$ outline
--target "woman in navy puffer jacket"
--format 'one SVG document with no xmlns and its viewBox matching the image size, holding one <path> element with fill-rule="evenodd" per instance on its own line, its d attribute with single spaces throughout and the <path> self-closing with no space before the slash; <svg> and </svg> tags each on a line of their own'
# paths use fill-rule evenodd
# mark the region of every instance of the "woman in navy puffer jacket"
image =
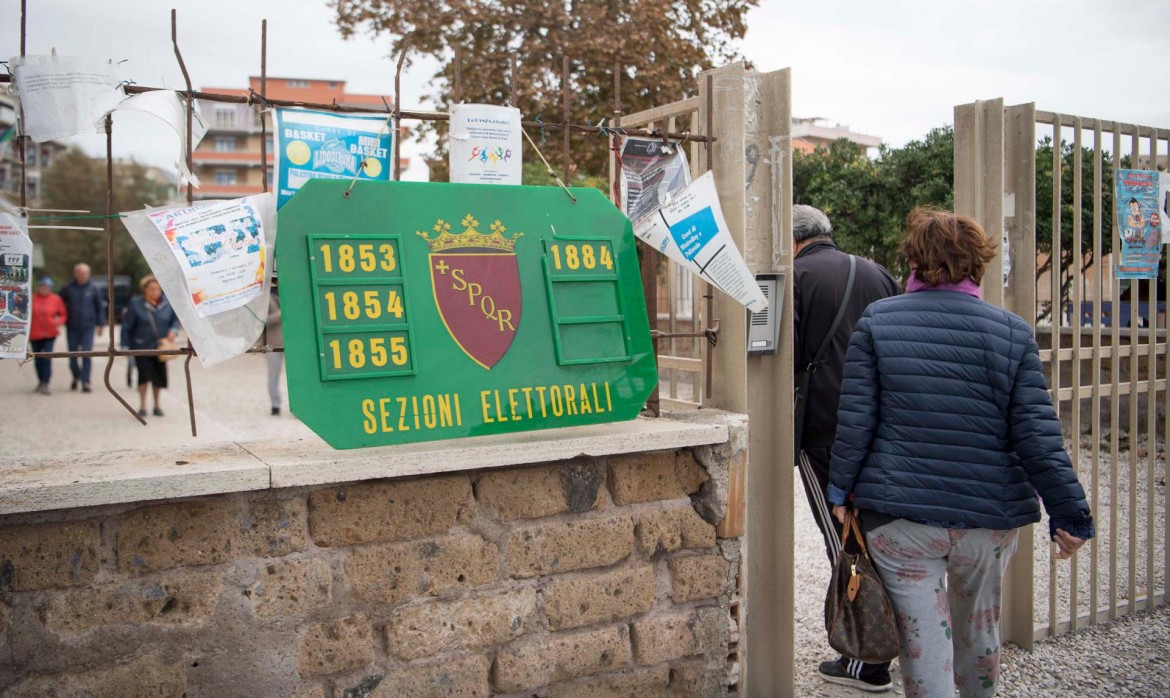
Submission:
<svg viewBox="0 0 1170 698">
<path fill-rule="evenodd" d="M 980 299 L 979 283 L 996 247 L 974 220 L 947 212 L 919 209 L 910 214 L 904 251 L 913 270 L 905 295 L 874 302 L 857 323 L 847 355 L 828 494 L 836 515 L 843 519 L 847 502 L 861 511 L 869 548 L 898 617 L 901 640 L 900 664 L 906 696 L 952 696 L 955 686 L 963 697 L 994 695 L 999 669 L 1001 578 L 1016 544 L 1018 528 L 1041 519 L 1038 494 L 1050 516 L 1050 531 L 1061 559 L 1071 556 L 1094 532 L 1089 507 L 1064 447 L 1059 422 L 1050 401 L 1034 335 L 1025 320 Z"/>
</svg>

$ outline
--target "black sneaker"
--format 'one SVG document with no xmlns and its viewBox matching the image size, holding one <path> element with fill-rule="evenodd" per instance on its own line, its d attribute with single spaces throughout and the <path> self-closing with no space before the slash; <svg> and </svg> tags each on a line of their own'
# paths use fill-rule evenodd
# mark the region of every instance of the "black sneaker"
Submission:
<svg viewBox="0 0 1170 698">
<path fill-rule="evenodd" d="M 892 682 L 889 672 L 885 671 L 875 676 L 860 678 L 848 670 L 850 664 L 857 665 L 860 672 L 861 664 L 844 658 L 836 660 L 830 660 L 819 663 L 819 675 L 827 682 L 846 686 L 869 692 L 883 692 L 892 689 Z"/>
<path fill-rule="evenodd" d="M 275 416 L 277 417 L 281 416 L 281 408 L 279 407 L 272 407 L 271 410 L 271 416 Z"/>
<path fill-rule="evenodd" d="M 70 388 L 71 391 L 76 391 L 78 388 L 79 383 L 78 380 L 74 379 L 71 383 Z"/>
<path fill-rule="evenodd" d="M 92 393 L 92 389 L 89 383 L 83 383 L 82 386 L 81 391 L 84 393 Z"/>
</svg>

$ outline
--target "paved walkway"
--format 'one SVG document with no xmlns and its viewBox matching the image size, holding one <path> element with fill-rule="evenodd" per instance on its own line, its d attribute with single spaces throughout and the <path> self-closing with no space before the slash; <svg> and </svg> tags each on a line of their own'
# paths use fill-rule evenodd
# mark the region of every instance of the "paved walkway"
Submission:
<svg viewBox="0 0 1170 698">
<path fill-rule="evenodd" d="M 264 356 L 247 355 L 206 371 L 195 358 L 191 365 L 199 437 L 191 438 L 181 359 L 169 363 L 171 389 L 163 393 L 164 418 L 149 417 L 147 426 L 140 426 L 102 386 L 105 359 L 94 361 L 95 393 L 69 392 L 69 372 L 66 360 L 55 360 L 51 397 L 32 393 L 37 381 L 32 363 L 23 365 L 11 360 L 0 361 L 0 399 L 6 421 L 0 422 L 0 449 L 5 455 L 178 445 L 264 438 L 318 439 L 286 410 L 280 418 L 269 415 Z M 1040 642 L 1031 655 L 1011 646 L 1005 650 L 1000 696 L 1052 696 L 1170 696 L 1170 606 L 1158 610 L 1085 631 Z M 799 486 L 793 504 L 796 512 L 797 638 L 797 695 L 833 697 L 873 695 L 825 684 L 815 675 L 815 663 L 830 656 L 823 632 L 823 595 L 830 569 L 817 531 Z M 116 359 L 111 376 L 115 389 L 136 407 L 137 392 L 126 385 L 127 359 Z M 902 694 L 897 677 L 895 694 Z"/>
</svg>

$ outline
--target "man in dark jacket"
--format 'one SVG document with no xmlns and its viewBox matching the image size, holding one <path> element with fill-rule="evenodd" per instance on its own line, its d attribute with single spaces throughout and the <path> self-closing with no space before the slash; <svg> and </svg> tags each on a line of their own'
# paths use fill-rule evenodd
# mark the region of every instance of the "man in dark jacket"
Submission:
<svg viewBox="0 0 1170 698">
<path fill-rule="evenodd" d="M 67 322 L 66 326 L 68 351 L 89 351 L 93 350 L 95 329 L 99 337 L 103 329 L 106 311 L 106 303 L 100 290 L 90 282 L 90 268 L 87 264 L 79 263 L 73 268 L 74 280 L 61 289 L 60 295 L 67 309 Z M 80 385 L 83 392 L 90 393 L 91 359 L 87 357 L 82 359 L 70 358 L 70 367 L 72 377 L 71 390 L 77 390 Z"/>
<path fill-rule="evenodd" d="M 839 552 L 841 527 L 832 515 L 826 499 L 831 453 L 837 426 L 837 410 L 847 347 L 856 322 L 871 302 L 901 293 L 898 284 L 884 268 L 868 259 L 856 258 L 855 276 L 850 296 L 845 298 L 851 256 L 839 250 L 833 240 L 831 223 L 823 212 L 811 206 L 798 205 L 793 207 L 793 231 L 795 243 L 794 292 L 796 372 L 811 371 L 797 465 L 814 518 L 822 532 L 830 561 L 835 561 Z M 871 665 L 842 658 L 823 662 L 818 669 L 825 680 L 869 691 L 881 691 L 892 687 L 887 663 Z M 844 301 L 845 312 L 824 353 L 815 366 L 811 365 Z"/>
</svg>

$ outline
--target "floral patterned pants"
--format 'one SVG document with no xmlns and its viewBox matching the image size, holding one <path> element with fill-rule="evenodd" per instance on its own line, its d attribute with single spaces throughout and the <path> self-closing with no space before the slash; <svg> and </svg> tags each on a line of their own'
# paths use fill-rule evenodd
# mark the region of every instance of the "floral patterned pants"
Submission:
<svg viewBox="0 0 1170 698">
<path fill-rule="evenodd" d="M 891 518 L 872 512 L 864 512 L 869 552 L 881 576 L 898 619 L 901 642 L 899 658 L 906 698 L 951 698 L 957 686 L 961 698 L 994 697 L 1000 669 L 1000 639 L 1001 583 L 1004 570 L 1017 545 L 1017 530 L 947 529 Z"/>
</svg>

